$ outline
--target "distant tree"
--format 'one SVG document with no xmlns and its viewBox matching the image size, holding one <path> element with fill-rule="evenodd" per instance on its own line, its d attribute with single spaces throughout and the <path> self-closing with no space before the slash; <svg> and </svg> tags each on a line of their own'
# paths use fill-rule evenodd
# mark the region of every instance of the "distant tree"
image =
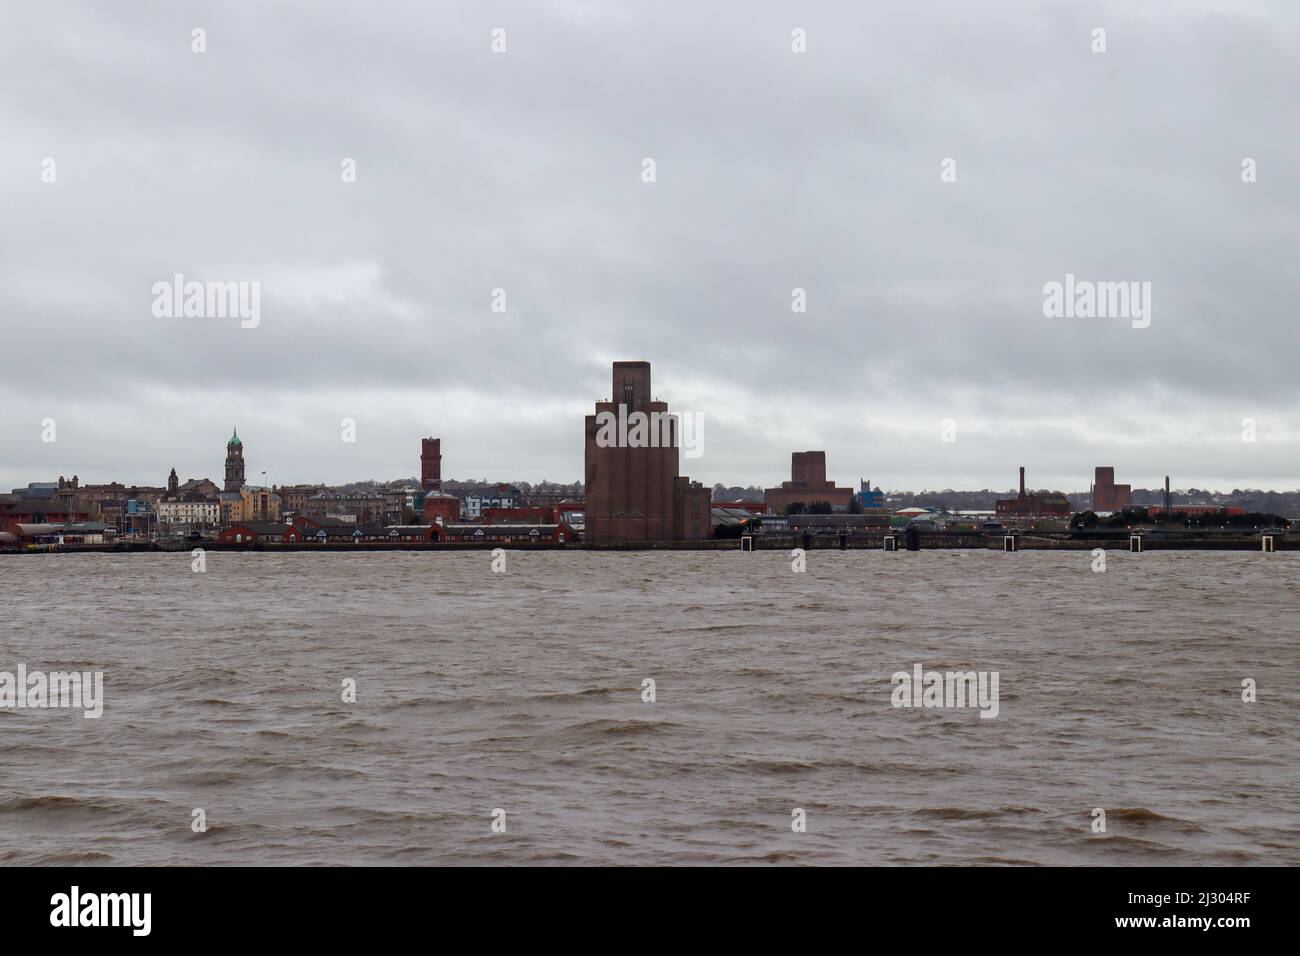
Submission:
<svg viewBox="0 0 1300 956">
<path fill-rule="evenodd" d="M 861 514 L 863 509 L 861 502 L 857 494 L 855 494 L 851 497 L 847 511 L 851 514 Z"/>
<path fill-rule="evenodd" d="M 812 514 L 833 514 L 833 508 L 830 502 L 822 501 L 815 501 L 808 506 L 807 513 Z"/>
<path fill-rule="evenodd" d="M 786 508 L 785 515 L 792 516 L 808 513 L 807 505 L 803 502 L 789 502 Z"/>
<path fill-rule="evenodd" d="M 720 501 L 736 502 L 740 501 L 749 502 L 764 502 L 764 492 L 762 488 L 751 486 L 727 486 L 721 483 L 713 485 L 712 494 L 713 500 Z"/>
<path fill-rule="evenodd" d="M 1071 529 L 1091 529 L 1097 527 L 1099 522 L 1098 514 L 1090 510 L 1077 513 L 1071 518 L 1070 525 Z"/>
</svg>

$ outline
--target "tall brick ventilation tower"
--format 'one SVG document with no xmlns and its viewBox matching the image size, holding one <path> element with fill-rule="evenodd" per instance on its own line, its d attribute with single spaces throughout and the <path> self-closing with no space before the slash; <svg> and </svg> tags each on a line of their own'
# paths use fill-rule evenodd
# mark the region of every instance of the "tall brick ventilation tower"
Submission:
<svg viewBox="0 0 1300 956">
<path fill-rule="evenodd" d="M 603 441 L 601 424 L 602 418 L 626 420 L 637 412 L 649 416 L 668 416 L 668 404 L 652 399 L 650 362 L 621 360 L 612 365 L 611 399 L 595 403 L 595 413 L 585 418 L 586 540 L 598 543 L 707 539 L 711 534 L 710 490 L 679 474 L 679 438 L 676 419 L 667 420 L 667 443 L 657 442 L 652 446 L 623 442 L 621 435 L 616 442 Z"/>
</svg>

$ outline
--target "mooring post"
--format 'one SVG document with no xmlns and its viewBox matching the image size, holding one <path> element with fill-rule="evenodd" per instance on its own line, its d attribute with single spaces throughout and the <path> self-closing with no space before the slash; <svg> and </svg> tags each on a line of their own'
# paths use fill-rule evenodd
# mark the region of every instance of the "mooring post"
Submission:
<svg viewBox="0 0 1300 956">
<path fill-rule="evenodd" d="M 1268 533 L 1264 533 L 1261 539 L 1261 547 L 1263 553 L 1275 553 L 1276 548 L 1275 535 Z"/>
<path fill-rule="evenodd" d="M 897 536 L 892 534 L 886 534 L 883 539 L 884 550 L 888 552 L 896 552 L 898 549 L 898 543 Z"/>
<path fill-rule="evenodd" d="M 755 550 L 754 534 L 742 534 L 740 540 L 742 552 L 751 552 Z"/>
<path fill-rule="evenodd" d="M 905 546 L 908 551 L 920 551 L 920 537 L 918 529 L 914 524 L 909 524 L 904 534 L 904 538 Z"/>
<path fill-rule="evenodd" d="M 1131 534 L 1129 538 L 1129 551 L 1132 553 L 1143 553 L 1143 536 L 1139 534 Z"/>
<path fill-rule="evenodd" d="M 1014 535 L 1004 535 L 1004 552 L 1018 552 L 1018 536 Z"/>
</svg>

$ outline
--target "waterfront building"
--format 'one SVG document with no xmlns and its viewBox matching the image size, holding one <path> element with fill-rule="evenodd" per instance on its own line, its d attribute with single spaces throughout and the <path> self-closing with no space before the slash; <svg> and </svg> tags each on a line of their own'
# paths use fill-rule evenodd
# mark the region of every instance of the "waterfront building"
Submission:
<svg viewBox="0 0 1300 956">
<path fill-rule="evenodd" d="M 528 505 L 509 508 L 484 508 L 481 515 L 482 522 L 492 525 L 512 524 L 567 525 L 571 534 L 570 540 L 582 540 L 585 523 L 584 504 L 580 502 L 559 502 L 551 505 Z"/>
<path fill-rule="evenodd" d="M 21 548 L 29 546 L 86 544 L 103 544 L 106 528 L 103 522 L 83 522 L 57 522 L 26 523 L 12 522 L 2 525 L 3 543 L 8 546 Z"/>
<path fill-rule="evenodd" d="M 26 524 L 71 523 L 85 522 L 91 519 L 90 509 L 86 504 L 77 502 L 70 503 L 51 497 L 39 498 L 22 498 L 15 496 L 6 496 L 9 500 L 0 503 L 0 520 Z"/>
<path fill-rule="evenodd" d="M 545 506 L 518 506 L 507 508 L 484 508 L 481 513 L 481 518 L 485 523 L 494 524 L 525 523 L 555 523 L 557 519 L 557 508 Z"/>
<path fill-rule="evenodd" d="M 208 497 L 217 495 L 222 489 L 214 482 L 207 478 L 200 479 L 189 479 L 178 486 L 177 491 L 178 495 L 196 494 Z"/>
<path fill-rule="evenodd" d="M 282 514 L 287 513 L 300 514 L 306 510 L 309 499 L 328 490 L 325 484 L 297 484 L 272 488 L 280 496 Z"/>
<path fill-rule="evenodd" d="M 53 514 L 61 510 L 62 518 L 49 517 L 41 520 L 68 520 L 69 514 L 73 515 L 72 520 L 102 520 L 109 528 L 123 528 L 130 524 L 133 516 L 138 516 L 137 524 L 150 520 L 156 504 L 166 493 L 166 488 L 149 486 L 126 486 L 119 482 L 81 485 L 76 475 L 69 481 L 60 480 L 57 489 L 47 503 L 54 504 Z"/>
<path fill-rule="evenodd" d="M 241 494 L 237 492 L 221 492 L 216 496 L 220 511 L 220 522 L 224 527 L 243 520 L 243 498 Z"/>
<path fill-rule="evenodd" d="M 1069 517 L 1071 513 L 1071 506 L 1065 495 L 1059 492 L 1027 493 L 1025 485 L 1025 469 L 1022 465 L 1019 470 L 1020 484 L 1018 497 L 1011 499 L 997 499 L 996 504 L 996 516 L 1003 517 Z"/>
<path fill-rule="evenodd" d="M 800 514 L 784 516 L 776 515 L 763 518 L 760 530 L 765 534 L 807 533 L 824 535 L 857 534 L 887 530 L 890 526 L 890 515 L 881 513 L 859 514 L 840 512 L 829 514 Z"/>
<path fill-rule="evenodd" d="M 65 479 L 61 475 L 57 482 L 31 482 L 25 488 L 13 489 L 14 494 L 27 499 L 50 499 L 54 497 L 57 491 L 61 491 L 66 487 L 76 488 L 78 480 L 75 475 L 71 484 L 65 483 Z"/>
<path fill-rule="evenodd" d="M 366 530 L 354 524 L 348 525 L 325 525 L 314 528 L 302 530 L 303 540 L 322 544 L 339 543 L 358 543 L 367 538 L 368 534 Z"/>
<path fill-rule="evenodd" d="M 400 525 L 388 526 L 384 530 L 388 539 L 391 543 L 413 544 L 442 542 L 445 531 L 441 525 L 425 524 L 423 525 Z"/>
<path fill-rule="evenodd" d="M 279 522 L 281 513 L 281 498 L 271 489 L 266 487 L 246 485 L 239 489 L 242 507 L 240 520 L 251 522 Z"/>
<path fill-rule="evenodd" d="M 456 496 L 438 491 L 430 491 L 425 494 L 422 505 L 422 513 L 424 521 L 430 524 L 446 525 L 461 520 L 461 501 Z"/>
<path fill-rule="evenodd" d="M 1090 499 L 1091 510 L 1095 512 L 1109 512 L 1120 511 L 1132 504 L 1131 495 L 1131 485 L 1127 484 L 1118 485 L 1114 484 L 1114 468 L 1109 466 L 1098 466 L 1095 470 L 1095 476 Z"/>
<path fill-rule="evenodd" d="M 463 494 L 460 500 L 461 515 L 468 520 L 479 520 L 484 510 L 490 508 L 512 508 L 520 504 L 521 496 L 519 490 L 508 485 L 502 484 L 493 489 L 472 491 Z"/>
<path fill-rule="evenodd" d="M 552 506 L 563 503 L 573 504 L 578 503 L 580 511 L 584 500 L 584 496 L 581 482 L 575 482 L 571 485 L 559 485 L 542 488 L 535 487 L 520 496 L 518 506 Z"/>
<path fill-rule="evenodd" d="M 245 485 L 237 492 L 223 492 L 215 496 L 220 512 L 220 523 L 226 526 L 242 522 L 267 523 L 278 523 L 281 519 L 281 499 L 272 489 L 260 486 Z"/>
<path fill-rule="evenodd" d="M 193 530 L 215 527 L 221 523 L 221 510 L 220 501 L 214 496 L 206 496 L 192 493 L 161 499 L 157 504 L 157 513 L 158 523 L 162 529 L 175 530 Z"/>
<path fill-rule="evenodd" d="M 390 525 L 398 525 L 402 520 L 405 512 L 410 505 L 415 490 L 409 492 L 403 488 L 398 490 L 384 490 L 379 493 L 384 501 L 383 521 Z"/>
<path fill-rule="evenodd" d="M 352 516 L 359 524 L 378 524 L 383 522 L 387 507 L 385 499 L 381 494 L 366 494 L 325 491 L 317 494 L 307 499 L 303 512 L 312 517 L 341 516 L 345 515 Z"/>
<path fill-rule="evenodd" d="M 184 532 L 215 527 L 221 523 L 221 509 L 216 485 L 206 479 L 192 479 L 181 485 L 176 470 L 172 468 L 168 477 L 166 494 L 157 500 L 154 506 L 156 516 L 157 530 L 167 532 Z M 128 517 L 133 511 L 128 501 Z M 205 490 L 210 485 L 210 491 Z"/>
<path fill-rule="evenodd" d="M 447 542 L 494 544 L 562 544 L 576 540 L 576 536 L 572 528 L 562 523 L 546 524 L 476 524 L 448 524 L 445 529 Z"/>
<path fill-rule="evenodd" d="M 621 360 L 612 364 L 612 398 L 595 403 L 595 413 L 585 417 L 585 538 L 594 543 L 707 539 L 711 536 L 710 489 L 679 474 L 680 441 L 677 420 L 669 415 L 667 403 L 652 399 L 650 362 Z M 650 425 L 644 440 L 631 441 L 622 428 L 610 428 L 610 422 L 629 422 L 643 414 Z"/>
<path fill-rule="evenodd" d="M 870 480 L 863 478 L 860 482 L 860 489 L 858 493 L 859 504 L 865 509 L 870 508 L 885 508 L 884 492 L 878 488 L 872 490 Z"/>
<path fill-rule="evenodd" d="M 297 542 L 302 540 L 302 534 L 295 526 L 274 522 L 250 522 L 238 521 L 223 529 L 218 535 L 218 540 L 223 543 L 255 543 L 262 541 Z"/>
<path fill-rule="evenodd" d="M 792 452 L 791 467 L 791 480 L 782 483 L 780 487 L 765 489 L 764 500 L 776 514 L 786 514 L 791 504 L 799 503 L 809 507 L 817 503 L 827 503 L 836 511 L 848 511 L 854 494 L 851 488 L 840 488 L 826 478 L 826 451 Z"/>
</svg>

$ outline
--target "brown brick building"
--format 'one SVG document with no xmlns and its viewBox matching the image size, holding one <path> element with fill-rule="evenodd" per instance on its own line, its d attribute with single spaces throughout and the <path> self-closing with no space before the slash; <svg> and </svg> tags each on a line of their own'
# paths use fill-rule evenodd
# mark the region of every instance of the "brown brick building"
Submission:
<svg viewBox="0 0 1300 956">
<path fill-rule="evenodd" d="M 792 452 L 791 480 L 782 483 L 781 487 L 764 489 L 764 501 L 776 515 L 785 515 L 789 505 L 796 502 L 811 505 L 816 502 L 827 502 L 837 511 L 848 510 L 854 495 L 853 489 L 838 487 L 826 478 L 826 451 Z"/>
<path fill-rule="evenodd" d="M 423 519 L 426 523 L 446 525 L 461 520 L 460 501 L 456 496 L 438 491 L 431 491 L 425 495 L 422 508 Z"/>
<path fill-rule="evenodd" d="M 332 515 L 349 515 L 355 517 L 358 524 L 378 523 L 384 521 L 387 505 L 385 499 L 379 494 L 362 494 L 328 491 L 319 493 L 307 499 L 304 512 L 309 517 L 320 518 Z"/>
<path fill-rule="evenodd" d="M 1114 484 L 1114 467 L 1100 466 L 1095 469 L 1095 476 L 1091 498 L 1091 510 L 1096 511 L 1118 512 L 1131 504 L 1131 484 L 1118 485 Z"/>
<path fill-rule="evenodd" d="M 1019 492 L 1017 498 L 995 500 L 996 514 L 1000 517 L 1069 517 L 1071 513 L 1071 506 L 1066 496 L 1059 492 L 1027 492 L 1025 482 L 1025 470 L 1022 465 L 1019 470 Z"/>
<path fill-rule="evenodd" d="M 328 490 L 326 485 L 299 484 L 295 485 L 274 487 L 273 490 L 280 496 L 282 511 L 297 514 L 305 513 L 309 499 Z"/>
<path fill-rule="evenodd" d="M 301 531 L 294 526 L 273 522 L 236 522 L 219 532 L 218 540 L 223 543 L 255 543 L 263 541 L 299 542 L 303 537 Z"/>
<path fill-rule="evenodd" d="M 710 490 L 678 474 L 680 445 L 677 421 L 669 416 L 667 403 L 652 400 L 650 363 L 642 361 L 613 362 L 611 399 L 595 403 L 595 414 L 585 416 L 585 539 L 593 543 L 692 540 L 711 537 Z M 622 434 L 627 430 L 607 427 L 611 421 L 627 420 L 641 412 L 651 422 L 647 440 Z"/>
</svg>

